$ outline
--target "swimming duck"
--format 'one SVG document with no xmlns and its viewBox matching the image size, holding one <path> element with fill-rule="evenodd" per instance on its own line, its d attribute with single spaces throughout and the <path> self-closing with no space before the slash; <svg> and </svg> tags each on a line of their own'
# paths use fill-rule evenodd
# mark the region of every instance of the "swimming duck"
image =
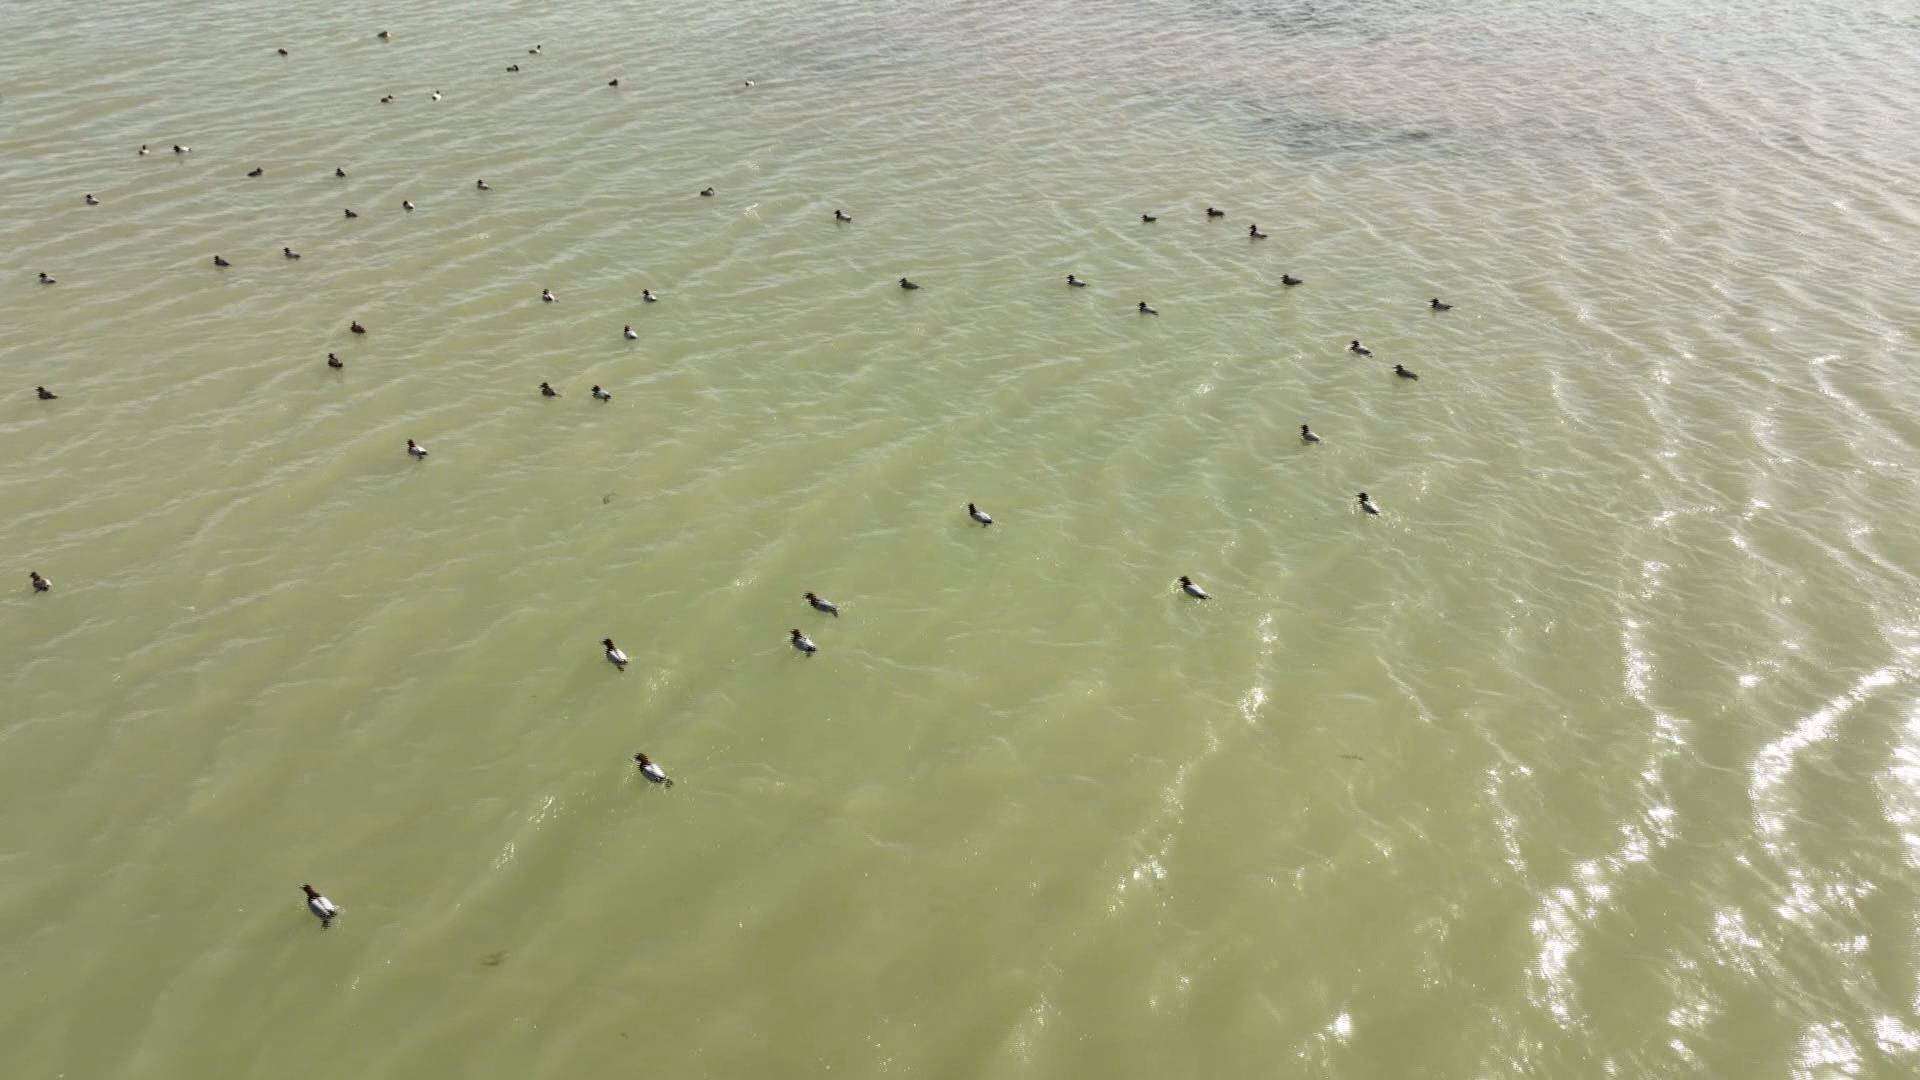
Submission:
<svg viewBox="0 0 1920 1080">
<path fill-rule="evenodd" d="M 394 100 L 393 95 L 385 95 L 380 99 L 380 103 L 385 104 L 391 104 Z"/>
<path fill-rule="evenodd" d="M 417 444 L 413 439 L 409 438 L 407 442 L 406 452 L 411 456 L 417 459 L 423 459 L 428 456 L 428 451 L 423 447 Z"/>
<path fill-rule="evenodd" d="M 528 50 L 528 55 L 541 55 L 543 47 L 543 45 L 538 44 Z"/>
<path fill-rule="evenodd" d="M 850 222 L 854 219 L 842 210 L 836 209 L 834 212 L 834 217 L 837 222 Z"/>
<path fill-rule="evenodd" d="M 300 254 L 291 250 L 290 247 L 283 246 L 283 256 L 288 259 L 296 260 L 301 258 Z"/>
<path fill-rule="evenodd" d="M 490 190 L 490 186 L 482 179 L 476 179 L 476 190 L 483 191 Z"/>
<path fill-rule="evenodd" d="M 609 638 L 603 638 L 602 643 L 605 650 L 605 658 L 623 673 L 629 661 L 628 656 Z"/>
<path fill-rule="evenodd" d="M 1250 224 L 1249 229 L 1249 236 L 1253 239 L 1263 239 L 1267 238 L 1267 234 L 1263 233 L 1258 229 L 1257 224 Z"/>
<path fill-rule="evenodd" d="M 431 100 L 438 101 L 442 99 L 442 94 L 436 90 L 431 93 Z"/>
<path fill-rule="evenodd" d="M 642 295 L 643 302 L 650 303 L 657 302 L 659 298 L 648 289 L 643 288 Z"/>
<path fill-rule="evenodd" d="M 172 151 L 176 154 L 186 154 L 191 152 L 191 148 L 180 144 L 173 144 Z"/>
<path fill-rule="evenodd" d="M 989 526 L 993 524 L 993 519 L 989 514 L 979 509 L 974 503 L 968 502 L 967 509 L 970 518 L 983 526 Z"/>
<path fill-rule="evenodd" d="M 1400 364 L 1396 363 L 1394 370 L 1396 375 L 1401 378 L 1412 380 L 1419 380 L 1419 374 L 1405 368 Z"/>
<path fill-rule="evenodd" d="M 702 197 L 713 197 L 715 192 L 713 187 L 710 186 L 702 189 L 698 194 Z"/>
<path fill-rule="evenodd" d="M 635 754 L 633 759 L 640 773 L 646 777 L 651 783 L 659 784 L 669 788 L 673 786 L 673 782 L 658 765 L 653 762 L 645 752 Z"/>
<path fill-rule="evenodd" d="M 40 272 L 38 276 L 39 283 L 45 285 L 52 285 L 58 282 L 52 277 L 45 272 Z"/>
<path fill-rule="evenodd" d="M 557 302 L 557 298 L 551 293 L 550 289 L 543 288 L 541 298 L 544 303 L 552 303 Z"/>
<path fill-rule="evenodd" d="M 1349 351 L 1358 355 L 1367 356 L 1372 356 L 1371 350 L 1361 344 L 1359 340 L 1355 339 L 1350 342 Z"/>
<path fill-rule="evenodd" d="M 1211 599 L 1210 595 L 1194 583 L 1189 576 L 1183 575 L 1178 580 L 1179 587 L 1187 596 L 1200 600 L 1207 600 Z"/>
<path fill-rule="evenodd" d="M 36 386 L 36 390 L 37 398 L 42 401 L 57 400 L 58 396 L 43 386 Z"/>
<path fill-rule="evenodd" d="M 1137 310 L 1142 314 L 1158 316 L 1158 310 L 1151 307 L 1143 300 L 1138 303 Z"/>
<path fill-rule="evenodd" d="M 330 368 L 338 370 L 344 368 L 344 362 L 339 359 L 336 354 L 330 352 L 327 356 L 327 364 Z"/>
<path fill-rule="evenodd" d="M 347 175 L 343 168 L 337 166 L 333 175 L 337 178 L 345 178 Z"/>
<path fill-rule="evenodd" d="M 85 205 L 99 205 L 99 200 L 93 195 L 89 193 L 85 195 L 83 200 Z"/>
<path fill-rule="evenodd" d="M 612 399 L 612 395 L 597 384 L 591 388 L 591 396 L 596 400 L 603 402 L 610 402 Z"/>
<path fill-rule="evenodd" d="M 517 63 L 508 66 L 505 70 L 509 73 L 518 73 L 521 69 Z"/>
<path fill-rule="evenodd" d="M 278 48 L 276 51 L 278 55 L 285 57 L 289 55 L 289 51 L 284 48 Z"/>
<path fill-rule="evenodd" d="M 415 209 L 415 205 L 409 200 L 403 200 L 402 205 L 404 211 L 411 212 Z"/>
<path fill-rule="evenodd" d="M 1292 287 L 1303 283 L 1303 279 L 1292 277 L 1291 275 L 1283 273 L 1281 280 L 1281 284 L 1285 287 Z"/>
<path fill-rule="evenodd" d="M 262 176 L 264 173 L 264 168 L 257 167 L 246 174 L 251 178 L 256 178 Z"/>
<path fill-rule="evenodd" d="M 1316 444 L 1322 441 L 1321 437 L 1315 433 L 1311 431 L 1309 425 L 1303 424 L 1300 427 L 1300 433 L 1301 441 L 1305 444 Z"/>
<path fill-rule="evenodd" d="M 1378 508 L 1371 500 L 1368 494 L 1364 492 L 1359 492 L 1357 496 L 1358 505 L 1361 510 L 1370 515 L 1379 515 L 1381 512 Z"/>
<path fill-rule="evenodd" d="M 551 387 L 548 382 L 543 381 L 540 385 L 539 389 L 543 397 L 550 398 L 554 398 L 561 395 Z"/>
<path fill-rule="evenodd" d="M 899 278 L 899 286 L 904 290 L 916 290 L 921 287 L 917 284 L 912 282 L 906 277 Z"/>
<path fill-rule="evenodd" d="M 359 216 L 357 213 L 349 208 L 343 210 L 345 219 L 354 219 Z"/>
<path fill-rule="evenodd" d="M 36 571 L 30 571 L 29 576 L 32 589 L 37 593 L 44 593 L 51 590 L 51 581 Z"/>
<path fill-rule="evenodd" d="M 1153 223 L 1157 222 L 1157 217 L 1155 216 L 1143 213 L 1140 220 L 1144 223 Z"/>
<path fill-rule="evenodd" d="M 381 40 L 388 40 L 390 36 L 389 32 L 383 30 L 377 33 L 376 37 Z"/>
<path fill-rule="evenodd" d="M 1220 218 L 1225 216 L 1225 212 L 1210 206 L 1206 208 L 1206 217 L 1210 219 L 1215 218 Z"/>
<path fill-rule="evenodd" d="M 350 321 L 350 332 L 363 335 L 367 333 L 367 329 L 356 321 Z"/>
<path fill-rule="evenodd" d="M 1429 303 L 1431 310 L 1438 312 L 1450 311 L 1454 305 L 1448 303 L 1444 303 L 1437 298 L 1432 298 Z"/>
<path fill-rule="evenodd" d="M 139 156 L 147 156 L 150 152 L 149 148 L 146 144 L 142 144 L 138 152 Z"/>
<path fill-rule="evenodd" d="M 338 916 L 338 909 L 332 901 L 319 893 L 309 884 L 303 884 L 301 888 L 306 896 L 306 905 L 309 911 L 321 921 L 323 929 L 328 928 L 332 920 Z"/>
<path fill-rule="evenodd" d="M 628 340 L 637 340 L 638 336 L 637 332 L 634 330 L 630 324 L 626 324 L 623 328 L 623 336 Z"/>
<path fill-rule="evenodd" d="M 757 84 L 755 80 L 747 79 L 749 80 L 744 80 L 743 84 L 745 88 L 754 88 Z"/>
<path fill-rule="evenodd" d="M 213 265 L 218 268 L 227 268 L 231 265 L 229 261 L 216 254 L 213 258 Z"/>
<path fill-rule="evenodd" d="M 817 652 L 817 646 L 796 627 L 790 631 L 790 643 L 796 650 L 809 657 Z"/>
<path fill-rule="evenodd" d="M 1077 278 L 1074 274 L 1070 273 L 1066 278 L 1067 284 L 1071 287 L 1086 287 L 1087 283 L 1082 280 Z"/>
<path fill-rule="evenodd" d="M 818 596 L 812 592 L 806 592 L 803 597 L 815 610 L 838 617 L 839 613 L 837 605 Z"/>
<path fill-rule="evenodd" d="M 617 88 L 620 84 L 619 78 L 611 79 L 607 84 L 608 86 Z"/>
</svg>

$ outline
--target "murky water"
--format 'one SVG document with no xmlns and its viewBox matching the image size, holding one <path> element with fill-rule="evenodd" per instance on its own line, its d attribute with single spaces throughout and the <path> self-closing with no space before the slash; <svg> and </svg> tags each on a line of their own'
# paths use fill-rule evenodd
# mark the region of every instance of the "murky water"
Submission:
<svg viewBox="0 0 1920 1080">
<path fill-rule="evenodd" d="M 1158 1076 L 1905 1076 L 1920 1068 L 1920 613 L 1914 358 L 1920 21 L 1905 4 L 1321 3 L 514 5 L 59 5 L 15 2 L 1 38 L 0 539 L 9 585 L 0 615 L 0 1033 L 9 1077 Z M 307 880 L 343 910 L 325 932 L 300 906 Z M 678 781 L 649 788 L 627 761 L 644 749 Z M 607 635 L 633 656 L 623 675 L 601 659 Z"/>
</svg>

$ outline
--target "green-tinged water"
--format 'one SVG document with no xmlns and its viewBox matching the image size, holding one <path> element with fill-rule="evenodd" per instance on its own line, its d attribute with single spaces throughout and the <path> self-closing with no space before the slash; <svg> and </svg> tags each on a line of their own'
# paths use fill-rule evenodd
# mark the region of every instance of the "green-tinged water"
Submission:
<svg viewBox="0 0 1920 1080">
<path fill-rule="evenodd" d="M 1185 2 L 321 5 L 13 2 L 0 17 L 0 667 L 0 1071 L 13 1078 L 1108 1077 L 1905 1077 L 1920 1069 L 1920 383 L 1912 377 L 1920 270 L 1920 17 L 1901 3 Z M 330 930 L 302 910 L 302 881 L 341 906 Z M 651 788 L 629 764 L 640 750 L 678 780 Z M 601 658 L 609 635 L 633 657 L 624 675 Z"/>
</svg>

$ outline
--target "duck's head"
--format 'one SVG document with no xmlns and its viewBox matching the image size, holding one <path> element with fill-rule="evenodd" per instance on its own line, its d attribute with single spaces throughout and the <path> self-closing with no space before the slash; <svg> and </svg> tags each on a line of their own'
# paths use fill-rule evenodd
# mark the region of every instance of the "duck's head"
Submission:
<svg viewBox="0 0 1920 1080">
<path fill-rule="evenodd" d="M 643 752 L 639 752 L 634 755 L 633 759 L 637 765 L 643 768 L 651 763 L 650 758 Z"/>
<path fill-rule="evenodd" d="M 613 640 L 610 638 L 603 638 L 602 643 L 604 647 L 611 649 L 615 647 Z"/>
<path fill-rule="evenodd" d="M 310 899 L 315 899 L 319 897 L 318 893 L 309 883 L 303 883 L 300 887 L 305 895 Z"/>
</svg>

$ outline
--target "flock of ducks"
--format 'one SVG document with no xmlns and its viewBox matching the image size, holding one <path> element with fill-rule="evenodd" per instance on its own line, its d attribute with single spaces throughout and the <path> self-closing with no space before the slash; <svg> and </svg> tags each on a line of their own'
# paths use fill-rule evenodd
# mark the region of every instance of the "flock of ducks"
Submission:
<svg viewBox="0 0 1920 1080">
<path fill-rule="evenodd" d="M 326 929 L 339 915 L 338 906 L 308 883 L 301 885 L 308 909 Z M 644 752 L 633 755 L 634 767 L 650 783 L 671 789 L 675 781 Z M 610 638 L 601 639 L 606 661 L 623 674 L 630 662 L 628 655 Z M 817 655 L 819 648 L 799 627 L 789 630 L 789 645 L 804 657 Z M 1179 592 L 1195 601 L 1209 601 L 1213 597 L 1188 575 L 1181 575 L 1176 582 Z M 840 618 L 840 606 L 809 591 L 801 597 L 815 612 Z M 983 528 L 992 526 L 995 518 L 970 501 L 965 508 L 969 519 Z M 29 572 L 30 586 L 36 595 L 51 592 L 52 581 L 35 569 Z M 1356 494 L 1357 507 L 1364 515 L 1379 516 L 1382 512 L 1366 492 Z M 406 439 L 405 453 L 415 461 L 427 459 L 429 451 L 411 438 Z M 1304 422 L 1299 429 L 1301 443 L 1311 447 L 1323 440 Z M 1372 357 L 1372 351 L 1355 338 L 1348 344 L 1348 351 L 1361 357 Z M 607 404 L 613 395 L 596 383 L 589 392 L 594 400 Z M 1396 362 L 1393 371 L 1398 378 L 1418 381 L 1419 375 Z M 1440 314 L 1454 307 L 1436 297 L 1428 301 L 1429 310 Z M 537 390 L 543 398 L 559 398 L 561 393 L 543 380 Z M 34 387 L 39 401 L 57 401 L 60 397 L 43 386 Z M 1288 289 L 1304 284 L 1304 279 L 1283 273 L 1279 283 Z M 1069 288 L 1087 288 L 1089 283 L 1072 272 L 1065 279 Z M 903 275 L 897 282 L 902 291 L 918 291 L 921 286 Z M 1250 222 L 1246 234 L 1252 240 L 1265 240 L 1268 235 Z M 338 371 L 346 365 L 334 352 L 327 353 L 327 366 Z M 1159 311 L 1141 299 L 1136 308 L 1141 315 L 1157 316 Z M 835 223 L 850 223 L 855 219 L 843 209 L 832 211 Z M 550 288 L 542 288 L 540 298 L 546 305 L 560 302 Z M 1223 218 L 1226 212 L 1210 205 L 1204 211 L 1207 220 Z M 234 265 L 218 253 L 211 258 L 215 268 L 226 269 Z M 58 284 L 54 277 L 42 270 L 37 279 L 43 287 Z M 625 340 L 638 340 L 638 334 L 630 323 L 621 329 Z M 355 319 L 348 326 L 352 334 L 366 335 L 367 329 Z M 660 298 L 649 289 L 642 289 L 642 302 L 655 303 Z M 1141 213 L 1140 222 L 1151 226 L 1160 220 L 1156 214 Z M 282 247 L 283 258 L 295 261 L 303 257 L 289 247 Z M 172 144 L 172 154 L 191 154 L 191 146 Z M 697 191 L 698 197 L 713 198 L 716 190 L 710 186 Z M 90 193 L 84 195 L 84 205 L 100 206 L 100 200 Z M 493 190 L 484 179 L 477 179 L 475 189 L 483 192 Z M 264 169 L 256 166 L 245 175 L 255 179 L 264 175 Z M 401 210 L 412 213 L 415 203 L 402 199 Z M 343 215 L 351 220 L 361 215 L 347 207 Z M 528 55 L 542 56 L 541 45 L 528 49 Z M 148 156 L 152 149 L 142 143 L 137 154 Z M 336 179 L 348 176 L 343 167 L 334 168 Z M 376 37 L 388 41 L 391 34 L 382 30 Z M 382 104 L 393 103 L 392 94 L 381 97 Z M 521 70 L 517 62 L 506 69 L 509 73 Z M 621 81 L 616 77 L 606 85 L 617 88 Z M 439 101 L 443 95 L 435 89 L 431 99 Z M 750 89 L 756 84 L 749 79 L 743 84 Z M 288 57 L 288 50 L 281 48 L 276 53 Z"/>
</svg>

